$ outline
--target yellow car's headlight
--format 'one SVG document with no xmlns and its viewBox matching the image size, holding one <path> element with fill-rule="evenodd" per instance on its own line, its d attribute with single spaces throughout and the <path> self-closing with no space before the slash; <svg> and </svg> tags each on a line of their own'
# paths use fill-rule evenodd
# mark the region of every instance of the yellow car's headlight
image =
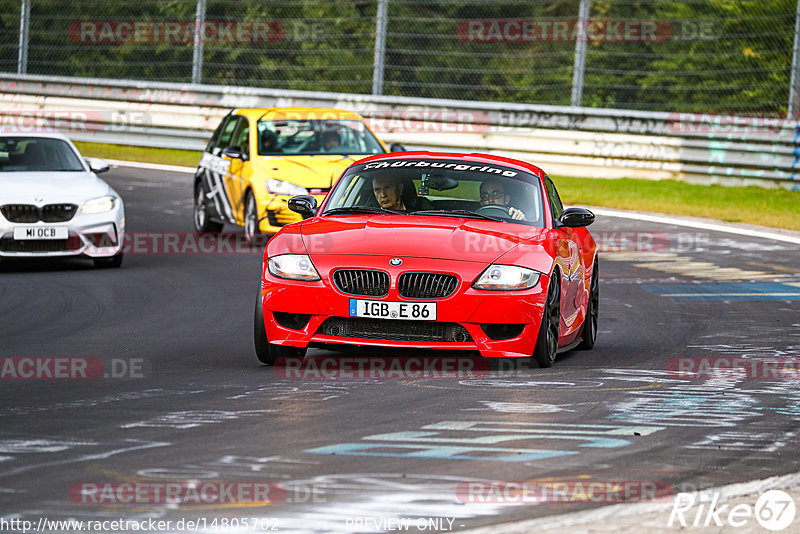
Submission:
<svg viewBox="0 0 800 534">
<path fill-rule="evenodd" d="M 275 179 L 268 179 L 265 183 L 266 188 L 270 193 L 275 194 L 295 196 L 308 194 L 307 189 L 303 187 L 287 181 Z"/>
</svg>

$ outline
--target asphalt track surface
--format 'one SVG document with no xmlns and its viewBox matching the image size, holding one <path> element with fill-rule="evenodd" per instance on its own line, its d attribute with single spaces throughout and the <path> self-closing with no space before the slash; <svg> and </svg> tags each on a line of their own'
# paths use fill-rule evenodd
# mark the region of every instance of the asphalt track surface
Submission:
<svg viewBox="0 0 800 534">
<path fill-rule="evenodd" d="M 14 379 L 6 366 L 0 385 L 0 518 L 4 521 L 149 519 L 172 520 L 172 527 L 149 532 L 179 532 L 177 520 L 200 520 L 198 531 L 375 532 L 409 525 L 411 531 L 455 531 L 595 508 L 615 498 L 581 498 L 579 482 L 621 483 L 668 492 L 705 488 L 799 472 L 800 385 L 785 358 L 800 356 L 800 254 L 795 244 L 603 216 L 590 228 L 602 247 L 599 338 L 594 350 L 563 353 L 551 369 L 530 369 L 505 360 L 493 370 L 453 379 L 339 378 L 298 379 L 256 362 L 252 344 L 252 310 L 259 281 L 260 253 L 129 253 L 121 270 L 95 270 L 89 261 L 0 262 L 0 358 L 79 357 L 102 363 L 102 375 L 94 379 Z M 157 235 L 191 232 L 191 174 L 119 167 L 104 176 L 125 198 L 129 233 Z M 176 503 L 162 497 L 127 504 L 109 493 L 95 504 L 85 485 L 180 483 L 271 483 L 270 502 L 245 495 L 234 502 Z M 739 358 L 751 360 L 777 358 L 788 379 L 767 375 L 687 378 L 668 373 L 676 358 Z M 549 481 L 567 483 L 561 498 L 523 498 L 513 490 L 479 503 L 488 494 L 464 488 L 492 488 L 487 482 Z M 408 353 L 371 350 L 341 354 L 313 348 L 305 359 L 408 357 Z"/>
</svg>

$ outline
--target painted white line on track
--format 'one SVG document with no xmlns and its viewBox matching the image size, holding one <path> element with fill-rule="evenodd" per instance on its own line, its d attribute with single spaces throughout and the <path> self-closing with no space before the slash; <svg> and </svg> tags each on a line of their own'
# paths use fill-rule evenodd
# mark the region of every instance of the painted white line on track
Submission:
<svg viewBox="0 0 800 534">
<path fill-rule="evenodd" d="M 176 172 L 190 173 L 194 174 L 196 170 L 196 167 L 189 167 L 170 165 L 150 163 L 144 163 L 109 159 L 103 158 L 109 165 L 130 167 Z"/>
<path fill-rule="evenodd" d="M 664 512 L 672 509 L 674 500 L 668 502 L 658 503 L 619 504 L 568 514 L 555 515 L 541 518 L 494 525 L 461 531 L 470 534 L 494 534 L 498 532 L 505 534 L 528 534 L 532 532 L 542 532 L 548 530 L 559 532 L 566 528 L 608 521 L 618 518 L 636 516 L 656 512 Z M 763 493 L 772 489 L 783 489 L 795 487 L 800 485 L 800 472 L 786 475 L 717 487 L 694 492 L 695 495 L 711 495 L 718 494 L 721 501 Z"/>
<path fill-rule="evenodd" d="M 786 242 L 800 245 L 800 233 L 796 232 L 774 230 L 767 228 L 761 229 L 747 228 L 742 225 L 730 224 L 722 222 L 709 222 L 688 218 L 682 218 L 666 215 L 655 215 L 602 208 L 590 207 L 591 211 L 597 215 L 630 219 L 641 221 L 659 223 L 734 234 L 741 236 L 747 236 Z"/>
</svg>

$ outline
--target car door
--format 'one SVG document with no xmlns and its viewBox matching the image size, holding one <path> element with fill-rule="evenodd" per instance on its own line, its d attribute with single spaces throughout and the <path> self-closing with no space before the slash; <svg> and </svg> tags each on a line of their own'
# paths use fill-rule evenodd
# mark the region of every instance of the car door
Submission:
<svg viewBox="0 0 800 534">
<path fill-rule="evenodd" d="M 234 149 L 241 153 L 242 158 L 235 158 L 228 156 L 224 156 L 230 163 L 225 177 L 225 181 L 229 200 L 232 207 L 234 218 L 237 224 L 244 225 L 244 188 L 243 184 L 252 174 L 252 163 L 250 159 L 250 129 L 248 119 L 241 116 L 229 143 L 229 148 Z"/>
<path fill-rule="evenodd" d="M 571 333 L 580 323 L 576 321 L 583 301 L 582 293 L 583 262 L 578 237 L 572 228 L 561 226 L 556 228 L 558 220 L 563 213 L 563 205 L 554 184 L 549 178 L 545 176 L 545 185 L 553 219 L 556 238 L 557 263 L 562 267 L 560 308 L 563 325 L 567 329 L 562 329 L 561 334 Z"/>
<path fill-rule="evenodd" d="M 227 186 L 227 177 L 232 160 L 223 156 L 222 151 L 229 146 L 232 136 L 242 117 L 235 115 L 225 117 L 213 135 L 203 154 L 200 166 L 203 170 L 202 178 L 207 192 L 213 201 L 216 212 L 222 218 L 231 223 L 235 222 Z"/>
</svg>

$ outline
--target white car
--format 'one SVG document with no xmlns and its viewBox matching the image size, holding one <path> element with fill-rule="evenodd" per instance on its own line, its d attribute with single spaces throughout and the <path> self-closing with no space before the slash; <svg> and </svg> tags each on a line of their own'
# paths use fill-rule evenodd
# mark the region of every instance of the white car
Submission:
<svg viewBox="0 0 800 534">
<path fill-rule="evenodd" d="M 94 158 L 84 159 L 69 139 L 59 133 L 0 133 L 0 258 L 33 257 L 82 256 L 92 258 L 97 267 L 118 267 L 122 264 L 125 221 L 123 201 L 119 194 L 95 174 L 107 171 L 109 167 L 105 160 Z"/>
</svg>

